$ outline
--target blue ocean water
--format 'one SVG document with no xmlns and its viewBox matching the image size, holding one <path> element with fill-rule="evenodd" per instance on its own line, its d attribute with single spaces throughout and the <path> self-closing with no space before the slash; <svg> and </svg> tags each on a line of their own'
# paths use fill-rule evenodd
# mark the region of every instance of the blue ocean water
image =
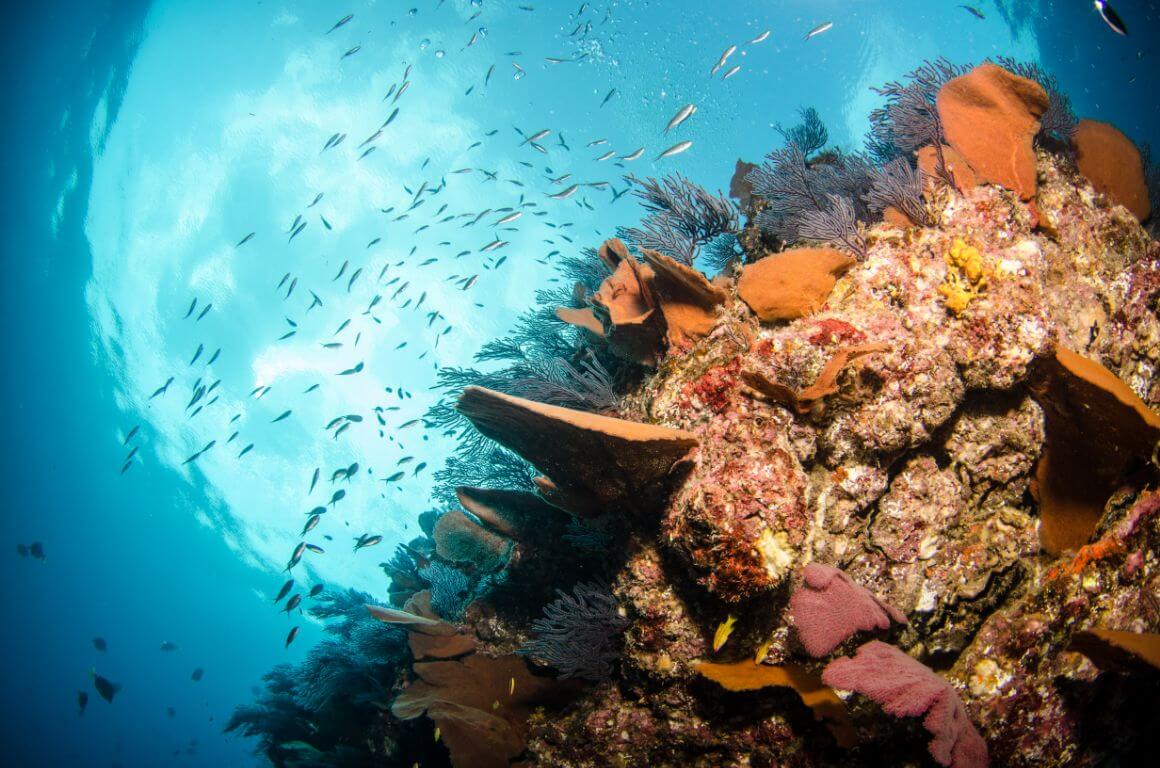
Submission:
<svg viewBox="0 0 1160 768">
<path fill-rule="evenodd" d="M 736 2 L 415 0 L 404 2 L 49 2 L 4 9 L 3 233 L 6 274 L 0 285 L 7 354 L 0 390 L 5 436 L 3 546 L 4 763 L 14 765 L 251 765 L 253 744 L 221 730 L 272 664 L 299 661 L 323 634 L 316 621 L 281 614 L 271 603 L 307 510 L 346 490 L 316 532 L 327 553 L 307 556 L 299 586 L 321 582 L 386 597 L 381 562 L 430 506 L 431 476 L 454 445 L 451 437 L 400 426 L 432 405 L 435 366 L 465 365 L 484 342 L 503 334 L 553 275 L 549 251 L 577 252 L 641 218 L 621 176 L 681 173 L 711 189 L 726 189 L 737 158 L 757 160 L 778 142 L 775 125 L 793 123 L 799 107 L 817 107 L 835 144 L 857 149 L 877 98 L 871 89 L 938 55 L 963 62 L 1004 55 L 1037 62 L 1056 75 L 1079 115 L 1112 122 L 1137 141 L 1160 145 L 1160 113 L 1154 80 L 1158 14 L 1155 2 L 1116 2 L 1131 35 L 1115 36 L 1086 2 L 979 1 L 980 21 L 954 2 L 846 0 Z M 477 227 L 439 223 L 431 208 L 447 203 L 447 214 L 518 206 L 521 194 L 550 214 L 500 226 L 498 210 Z M 548 175 L 612 184 L 554 201 Z M 220 380 L 217 403 L 191 416 L 198 381 Z M 422 183 L 445 190 L 400 221 Z M 93 671 L 121 686 L 111 705 L 95 694 Z M 735 43 L 728 80 L 708 75 L 723 50 Z M 697 114 L 666 137 L 663 126 L 687 102 Z M 400 111 L 364 159 L 360 146 L 397 107 Z M 347 413 L 365 417 L 336 438 L 328 422 Z M 383 536 L 378 549 L 351 551 L 361 534 Z M 688 152 L 652 160 L 681 139 L 694 142 Z M 330 481 L 334 468 L 361 465 L 350 481 Z M 539 155 L 523 137 L 550 128 Z M 620 159 L 642 146 L 640 160 L 596 160 L 610 147 Z M 41 541 L 44 561 L 16 551 Z M 374 316 L 362 314 L 376 292 L 385 295 Z M 827 20 L 834 27 L 806 42 L 806 32 Z M 380 436 L 374 406 L 384 407 L 388 425 Z M 406 471 L 400 482 L 381 483 L 398 465 Z M 480 252 L 492 240 L 511 241 L 502 250 Z M 286 633 L 297 624 L 302 632 L 287 650 Z M 343 144 L 324 150 L 328 137 L 345 133 Z M 290 241 L 298 214 L 309 226 Z M 171 390 L 150 398 L 172 376 Z"/>
</svg>

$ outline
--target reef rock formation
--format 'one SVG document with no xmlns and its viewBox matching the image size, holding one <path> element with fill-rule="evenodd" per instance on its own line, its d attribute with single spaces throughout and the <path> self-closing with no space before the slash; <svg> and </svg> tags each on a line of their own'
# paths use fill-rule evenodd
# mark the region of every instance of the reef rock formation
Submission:
<svg viewBox="0 0 1160 768">
<path fill-rule="evenodd" d="M 1049 106 L 1047 93 L 1038 83 L 1014 74 L 994 64 L 985 63 L 946 83 L 938 93 L 937 106 L 947 141 L 968 164 L 980 180 L 1008 188 L 1025 200 L 1034 197 L 1036 190 L 1036 159 L 1033 141 L 1040 128 L 1039 120 Z"/>
<path fill-rule="evenodd" d="M 1091 120 L 1083 120 L 1078 123 L 1072 138 L 1076 153 L 1076 163 L 1079 170 L 1092 184 L 1096 191 L 1106 196 L 1115 204 L 1123 205 L 1141 222 L 1147 220 L 1151 213 L 1148 190 L 1141 155 L 1134 143 L 1115 127 L 1107 123 Z"/>
<path fill-rule="evenodd" d="M 424 765 L 485 766 L 821 766 L 866 764 L 1078 768 L 1142 763 L 1151 757 L 1157 677 L 1150 664 L 1160 629 L 1160 484 L 1160 251 L 1131 210 L 1095 195 L 1057 128 L 1033 143 L 1049 98 L 1042 85 L 988 64 L 968 72 L 941 60 L 889 89 L 891 106 L 876 118 L 896 175 L 832 153 L 789 147 L 757 170 L 745 231 L 725 237 L 724 275 L 713 281 L 667 256 L 609 240 L 573 276 L 580 289 L 552 297 L 575 360 L 598 360 L 611 371 L 595 415 L 468 385 L 457 407 L 479 432 L 533 465 L 477 440 L 468 458 L 491 457 L 496 470 L 451 478 L 461 510 L 423 517 L 424 531 L 387 565 L 402 612 L 381 613 L 410 638 L 412 671 L 394 671 L 391 730 L 431 747 L 433 720 L 449 753 L 418 752 Z M 829 194 L 846 183 L 858 193 L 888 176 L 917 216 L 885 222 L 854 217 L 864 198 Z M 471 603 L 439 620 L 431 607 L 446 580 Z M 858 242 L 856 260 L 826 246 L 783 250 L 787 241 L 833 242 Z M 938 146 L 955 176 L 919 175 L 909 159 L 930 166 Z M 864 630 L 884 633 L 846 657 L 832 658 Z M 774 199 L 775 186 L 796 172 L 795 199 Z M 583 672 L 588 683 L 562 689 L 552 675 Z M 833 205 L 821 209 L 802 189 L 825 192 Z M 807 126 L 793 134 L 814 148 L 818 131 Z M 777 207 L 774 233 L 754 220 Z M 555 335 L 539 351 L 561 356 Z M 899 137 L 900 118 L 918 133 Z"/>
</svg>

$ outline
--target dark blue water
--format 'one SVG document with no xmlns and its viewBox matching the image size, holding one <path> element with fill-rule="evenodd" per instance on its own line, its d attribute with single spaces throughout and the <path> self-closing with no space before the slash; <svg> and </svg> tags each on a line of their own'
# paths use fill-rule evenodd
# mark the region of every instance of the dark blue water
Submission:
<svg viewBox="0 0 1160 768">
<path fill-rule="evenodd" d="M 1138 141 L 1160 145 L 1160 104 L 1155 96 L 1157 4 L 1123 0 L 1116 5 L 1133 30 L 1129 39 L 1113 36 L 1085 2 L 979 2 L 989 19 L 980 24 L 949 2 L 869 2 L 607 3 L 615 20 L 588 65 L 558 71 L 537 63 L 518 81 L 502 51 L 526 45 L 529 59 L 570 49 L 564 4 L 539 2 L 535 18 L 521 18 L 509 4 L 486 2 L 488 41 L 465 51 L 470 4 L 421 2 L 415 18 L 402 8 L 322 3 L 150 3 L 122 1 L 8 5 L 1 26 L 6 113 L 2 125 L 4 375 L 0 376 L 5 500 L 0 550 L 4 600 L 3 763 L 13 765 L 247 765 L 252 744 L 221 734 L 229 715 L 273 663 L 299 660 L 321 634 L 313 622 L 279 615 L 268 602 L 300 524 L 310 470 L 350 457 L 382 474 L 403 450 L 437 466 L 447 445 L 408 437 L 389 440 L 367 433 L 341 451 L 314 420 L 280 432 L 268 424 L 311 379 L 270 350 L 288 311 L 269 290 L 284 271 L 328 273 L 378 232 L 373 206 L 388 200 L 386 185 L 417 184 L 419 160 L 403 150 L 445 120 L 446 167 L 479 128 L 563 126 L 574 146 L 604 133 L 623 152 L 648 144 L 651 158 L 662 148 L 656 134 L 678 105 L 696 99 L 695 149 L 674 162 L 629 169 L 654 175 L 679 170 L 712 188 L 726 187 L 736 157 L 756 160 L 776 142 L 772 126 L 805 105 L 817 106 L 837 142 L 856 146 L 874 98 L 865 86 L 897 77 L 927 57 L 945 55 L 957 62 L 1004 54 L 1036 59 L 1056 74 L 1079 114 L 1112 122 Z M 429 119 L 404 125 L 389 162 L 356 179 L 345 166 L 325 177 L 342 245 L 328 244 L 313 223 L 307 253 L 283 249 L 288 187 L 307 201 L 323 182 L 314 151 L 331 131 L 348 130 L 355 143 L 384 116 L 362 93 L 380 72 L 384 88 L 404 65 L 398 45 L 413 46 L 418 101 L 432 111 Z M 225 423 L 182 420 L 189 372 L 170 412 L 145 400 L 158 379 L 152 363 L 186 360 L 201 337 L 230 349 L 220 366 L 239 403 L 262 376 L 289 377 L 266 402 L 248 406 L 256 448 L 250 464 L 231 459 L 183 469 L 180 460 Z M 384 557 L 350 553 L 349 538 L 365 531 L 385 536 L 384 552 L 413 531 L 414 516 L 428 507 L 429 480 L 420 474 L 398 495 L 381 494 L 371 479 L 355 485 L 330 558 L 311 567 L 314 579 L 386 592 L 375 564 Z M 551 270 L 530 263 L 520 272 L 495 273 L 475 297 L 484 307 L 445 308 L 461 324 L 438 358 L 442 365 L 465 363 L 482 342 L 505 329 Z M 401 315 L 390 339 L 411 339 L 407 355 L 382 359 L 375 387 L 333 390 L 326 407 L 364 410 L 388 383 L 423 393 L 434 376 L 421 314 Z M 576 245 L 593 244 L 639 215 L 626 199 L 614 207 L 602 198 L 576 214 Z M 768 27 L 774 34 L 727 84 L 706 80 L 708 66 L 731 40 L 751 38 Z M 229 286 L 216 279 L 210 249 L 255 229 L 274 233 L 250 261 L 233 265 Z M 225 300 L 196 334 L 176 322 L 197 290 Z M 491 98 L 462 96 L 493 60 L 502 68 Z M 521 172 L 512 141 L 471 162 Z M 141 456 L 123 476 L 124 434 L 140 423 Z M 111 705 L 97 698 L 89 672 L 93 670 L 122 686 Z M 359 17 L 340 44 L 321 33 L 346 11 Z M 343 198 L 343 178 L 369 195 L 383 179 L 382 201 Z M 803 46 L 800 33 L 826 17 L 836 21 L 831 32 Z M 17 543 L 43 542 L 45 562 L 17 556 Z M 435 243 L 407 233 L 391 245 L 402 251 Z M 223 129 L 253 109 L 265 127 Z M 357 43 L 364 48 L 340 71 L 334 53 Z M 196 202 L 204 209 L 184 225 L 176 210 Z M 288 652 L 282 643 L 292 623 L 303 630 Z M 478 249 L 488 233 L 475 231 L 462 248 Z M 613 87 L 620 95 L 602 111 L 596 104 Z M 77 691 L 90 694 L 86 712 L 78 714 Z"/>
</svg>

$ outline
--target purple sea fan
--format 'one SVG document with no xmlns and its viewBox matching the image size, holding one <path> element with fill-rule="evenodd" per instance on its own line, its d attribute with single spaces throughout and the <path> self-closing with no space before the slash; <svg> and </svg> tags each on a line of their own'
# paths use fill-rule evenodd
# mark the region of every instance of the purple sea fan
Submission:
<svg viewBox="0 0 1160 768">
<path fill-rule="evenodd" d="M 816 658 L 825 656 L 858 631 L 889 628 L 891 622 L 908 623 L 905 615 L 853 581 L 839 569 L 819 563 L 809 563 L 802 571 L 803 582 L 791 596 L 790 608 L 800 640 L 809 654 Z"/>
<path fill-rule="evenodd" d="M 989 761 L 986 743 L 974 727 L 955 689 L 935 672 L 897 648 L 879 641 L 871 641 L 859 647 L 853 657 L 842 657 L 831 662 L 823 671 L 822 679 L 825 684 L 835 688 L 857 691 L 875 701 L 888 713 L 896 717 L 915 717 L 924 715 L 923 726 L 934 736 L 929 744 L 929 752 L 938 764 L 952 768 L 987 768 Z"/>
</svg>

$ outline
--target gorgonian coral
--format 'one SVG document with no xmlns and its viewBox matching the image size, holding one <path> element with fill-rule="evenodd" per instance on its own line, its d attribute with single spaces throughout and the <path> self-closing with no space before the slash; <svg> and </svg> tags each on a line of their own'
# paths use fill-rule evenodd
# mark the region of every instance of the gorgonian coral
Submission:
<svg viewBox="0 0 1160 768">
<path fill-rule="evenodd" d="M 563 679 L 575 677 L 592 680 L 603 680 L 611 677 L 613 664 L 618 657 L 617 646 L 620 635 L 628 625 L 628 619 L 622 614 L 617 600 L 605 586 L 595 583 L 580 583 L 574 586 L 572 595 L 557 589 L 560 598 L 545 607 L 543 617 L 532 623 L 534 638 L 523 646 L 520 652 L 555 668 Z"/>
<path fill-rule="evenodd" d="M 952 182 L 942 157 L 942 148 L 945 140 L 935 101 L 939 89 L 948 81 L 964 73 L 968 68 L 955 65 L 941 57 L 932 62 L 927 61 L 899 81 L 889 82 L 873 91 L 886 99 L 886 104 L 870 113 L 871 129 L 866 144 L 867 150 L 877 163 L 884 165 L 895 157 L 910 157 L 921 148 L 929 145 L 935 147 L 937 156 L 936 173 L 948 183 Z"/>
<path fill-rule="evenodd" d="M 798 113 L 801 119 L 800 123 L 788 129 L 783 128 L 780 123 L 775 125 L 775 130 L 782 135 L 786 142 L 796 144 L 807 158 L 812 154 L 822 149 L 827 145 L 829 138 L 828 131 L 815 108 L 801 108 Z"/>
<path fill-rule="evenodd" d="M 860 257 L 864 255 L 865 245 L 856 223 L 861 218 L 870 218 L 862 198 L 869 186 L 871 170 L 865 158 L 857 155 L 843 155 L 836 152 L 809 163 L 804 152 L 797 144 L 791 142 L 785 147 L 770 153 L 763 164 L 749 173 L 747 179 L 752 185 L 754 193 L 766 203 L 757 218 L 758 225 L 763 232 L 788 245 L 806 239 L 832 242 L 842 245 Z M 860 207 L 865 214 L 860 218 Z"/>
<path fill-rule="evenodd" d="M 650 177 L 643 180 L 630 174 L 626 179 L 633 187 L 633 192 L 648 213 L 639 227 L 619 229 L 618 235 L 638 248 L 658 251 L 690 266 L 698 255 L 702 246 L 720 235 L 737 231 L 739 224 L 739 213 L 734 203 L 720 193 L 714 195 L 680 174 L 674 174 L 659 180 Z"/>
<path fill-rule="evenodd" d="M 870 210 L 879 215 L 888 207 L 892 207 L 902 212 L 914 223 L 929 226 L 935 224 L 934 217 L 923 198 L 923 177 L 921 171 L 904 158 L 898 157 L 890 161 L 884 166 L 874 170 L 872 185 L 865 198 Z"/>
</svg>

